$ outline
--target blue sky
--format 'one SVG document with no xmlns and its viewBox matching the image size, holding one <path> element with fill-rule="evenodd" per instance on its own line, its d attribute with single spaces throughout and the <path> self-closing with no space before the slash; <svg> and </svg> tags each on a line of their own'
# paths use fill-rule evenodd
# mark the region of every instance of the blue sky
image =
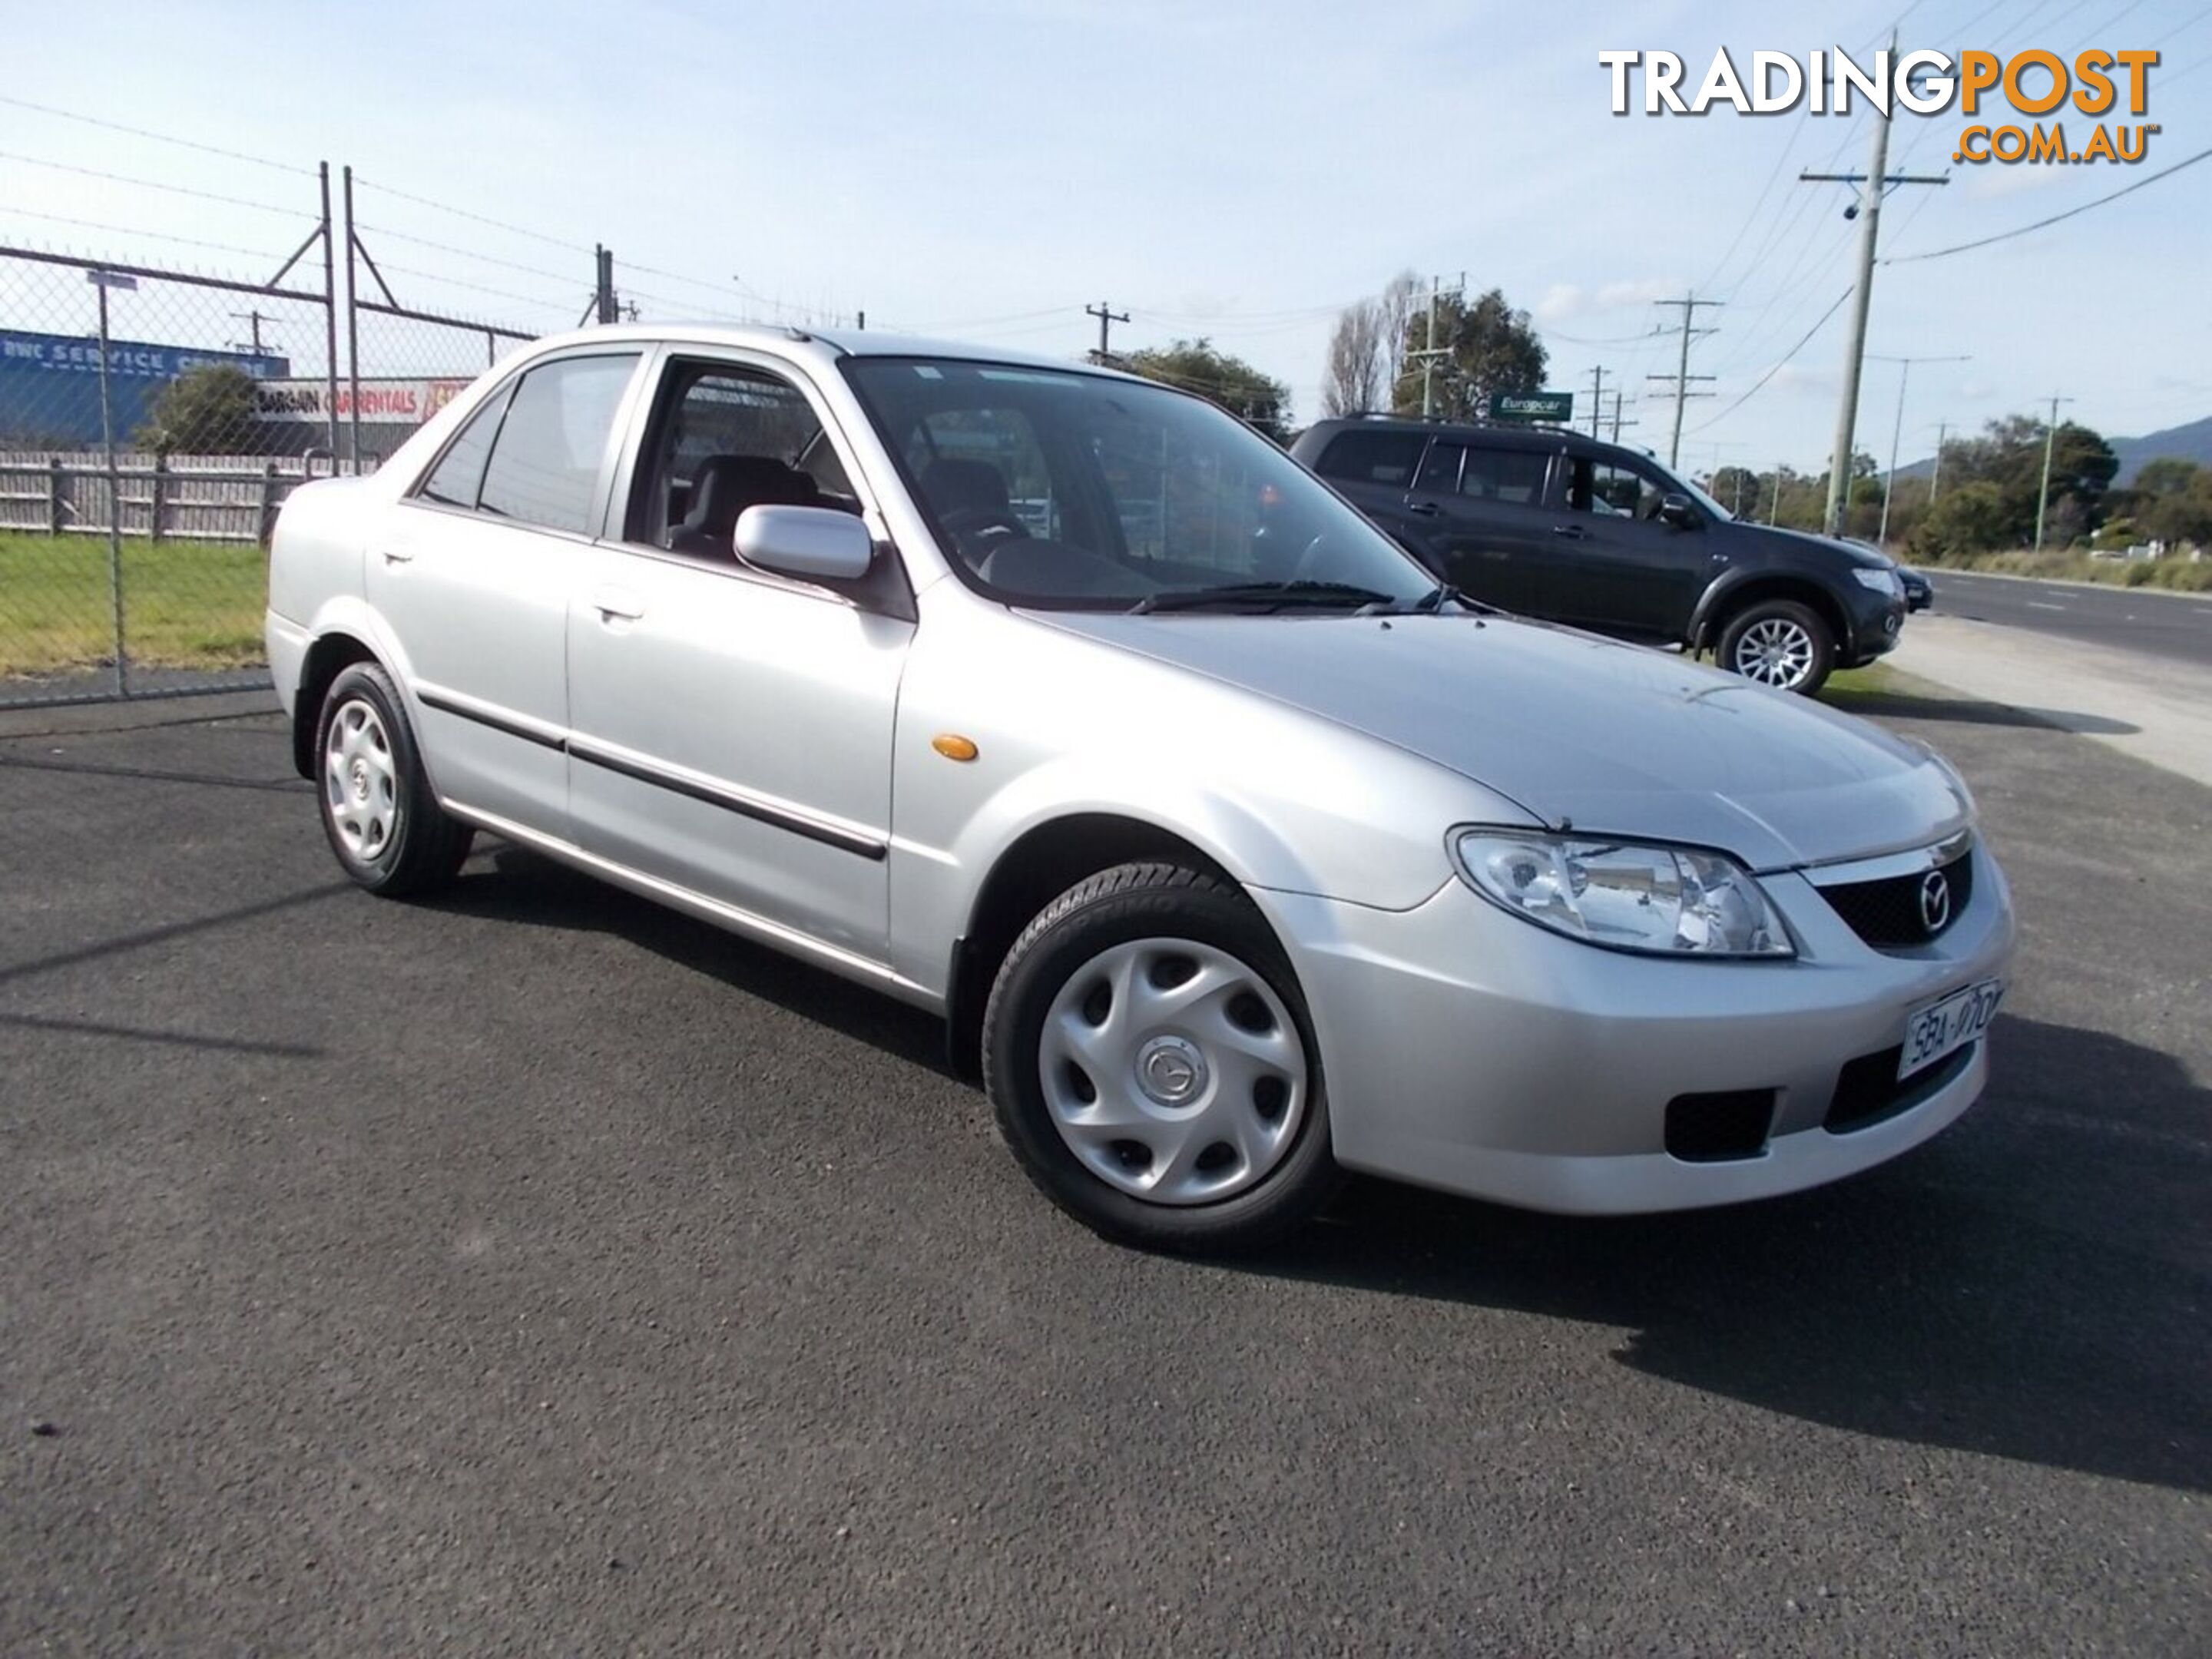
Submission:
<svg viewBox="0 0 2212 1659">
<path fill-rule="evenodd" d="M 1629 437 L 1665 449 L 1668 416 L 1643 376 L 1673 366 L 1651 300 L 1689 289 L 1728 301 L 1692 361 L 1718 395 L 1688 408 L 1684 465 L 1824 465 L 1834 411 L 1845 313 L 1739 404 L 1850 282 L 1842 189 L 1796 184 L 1798 169 L 1865 166 L 1869 131 L 1863 117 L 1613 118 L 1601 49 L 1668 47 L 1700 69 L 1714 49 L 1869 47 L 1900 13 L 1898 4 L 1770 5 L 1155 4 L 1147 0 L 941 0 L 928 5 L 337 3 L 38 7 L 10 18 L 11 74 L 0 94 L 292 164 L 350 161 L 362 178 L 360 215 L 403 300 L 548 329 L 575 320 L 589 288 L 593 241 L 617 250 L 618 281 L 649 315 L 869 313 L 871 321 L 1073 356 L 1096 337 L 1082 306 L 1103 299 L 1132 313 L 1117 347 L 1204 334 L 1291 384 L 1299 417 L 1313 416 L 1333 310 L 1405 268 L 1501 288 L 1544 327 L 1557 387 L 1586 388 L 1595 363 L 1639 398 Z M 2130 434 L 2212 413 L 2212 161 L 2090 215 L 1989 249 L 1879 272 L 1869 349 L 1973 360 L 1914 369 L 1904 449 L 1924 454 L 1939 419 L 1967 426 L 2065 392 L 2070 416 Z M 13 243 L 236 272 L 274 267 L 302 229 L 277 214 L 60 170 L 54 163 L 312 211 L 313 179 L 0 102 L 0 236 Z M 2162 126 L 2142 168 L 1987 167 L 1891 198 L 1884 251 L 1903 256 L 1992 234 L 2076 205 L 2212 143 L 2212 7 L 2170 0 L 1923 0 L 1901 14 L 1905 47 L 2161 47 L 2147 118 Z M 1942 172 L 1961 119 L 1899 114 L 1891 165 Z M 1887 457 L 1899 371 L 1869 367 L 1859 443 Z M 423 204 L 441 203 L 537 234 L 520 235 Z"/>
</svg>

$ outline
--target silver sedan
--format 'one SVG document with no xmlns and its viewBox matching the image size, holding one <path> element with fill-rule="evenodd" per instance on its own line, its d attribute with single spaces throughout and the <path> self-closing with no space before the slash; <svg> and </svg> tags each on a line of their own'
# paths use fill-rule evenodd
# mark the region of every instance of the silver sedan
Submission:
<svg viewBox="0 0 2212 1659">
<path fill-rule="evenodd" d="M 267 635 L 279 687 L 337 860 L 366 889 L 398 896 L 453 878 L 478 830 L 493 834 L 943 1014 L 957 1063 L 980 1072 L 1007 1144 L 1055 1203 L 1109 1237 L 1180 1250 L 1250 1246 L 1306 1218 L 1347 1169 L 1557 1212 L 1620 1212 L 1734 1202 L 1814 1185 L 1877 1164 L 1937 1133 L 1978 1097 L 2014 934 L 2008 897 L 1961 780 L 1939 758 L 1856 720 L 1687 662 L 1488 611 L 1439 586 L 1330 489 L 1205 400 L 1109 372 L 875 335 L 624 326 L 539 342 L 486 374 L 371 477 L 311 484 L 291 497 L 274 538 Z"/>
</svg>

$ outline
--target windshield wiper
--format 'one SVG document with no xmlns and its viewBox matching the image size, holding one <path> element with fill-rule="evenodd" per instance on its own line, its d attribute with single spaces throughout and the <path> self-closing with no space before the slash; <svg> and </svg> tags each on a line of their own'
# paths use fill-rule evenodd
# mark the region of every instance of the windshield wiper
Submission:
<svg viewBox="0 0 2212 1659">
<path fill-rule="evenodd" d="M 1301 579 L 1297 580 L 1230 584 L 1196 589 L 1164 591 L 1145 597 L 1131 606 L 1128 614 L 1257 606 L 1273 610 L 1292 605 L 1305 607 L 1356 607 L 1394 603 L 1393 595 L 1350 583 Z"/>
<path fill-rule="evenodd" d="M 1362 607 L 1358 614 L 1364 616 L 1393 616 L 1439 614 L 1447 604 L 1455 605 L 1475 615 L 1498 614 L 1495 608 L 1473 599 L 1449 583 L 1442 583 L 1411 603 L 1392 600 Z"/>
</svg>

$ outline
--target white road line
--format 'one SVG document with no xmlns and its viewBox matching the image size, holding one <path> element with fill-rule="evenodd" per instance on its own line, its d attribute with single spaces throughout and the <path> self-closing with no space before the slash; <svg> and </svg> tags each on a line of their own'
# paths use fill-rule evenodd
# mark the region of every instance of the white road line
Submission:
<svg viewBox="0 0 2212 1659">
<path fill-rule="evenodd" d="M 2045 611 L 2063 612 L 2069 608 L 2065 605 L 2056 604 L 2048 604 L 2033 601 L 2026 601 L 2027 607 Z"/>
</svg>

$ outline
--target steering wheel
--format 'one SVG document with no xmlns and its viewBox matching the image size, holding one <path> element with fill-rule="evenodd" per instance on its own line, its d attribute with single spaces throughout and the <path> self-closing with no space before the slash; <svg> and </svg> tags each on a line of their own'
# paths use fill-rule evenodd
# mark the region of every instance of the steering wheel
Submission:
<svg viewBox="0 0 2212 1659">
<path fill-rule="evenodd" d="M 953 510 L 941 515 L 945 528 L 957 538 L 982 539 L 997 535 L 1027 539 L 1031 536 L 1026 525 L 1010 512 L 988 508 L 968 508 Z"/>
</svg>

